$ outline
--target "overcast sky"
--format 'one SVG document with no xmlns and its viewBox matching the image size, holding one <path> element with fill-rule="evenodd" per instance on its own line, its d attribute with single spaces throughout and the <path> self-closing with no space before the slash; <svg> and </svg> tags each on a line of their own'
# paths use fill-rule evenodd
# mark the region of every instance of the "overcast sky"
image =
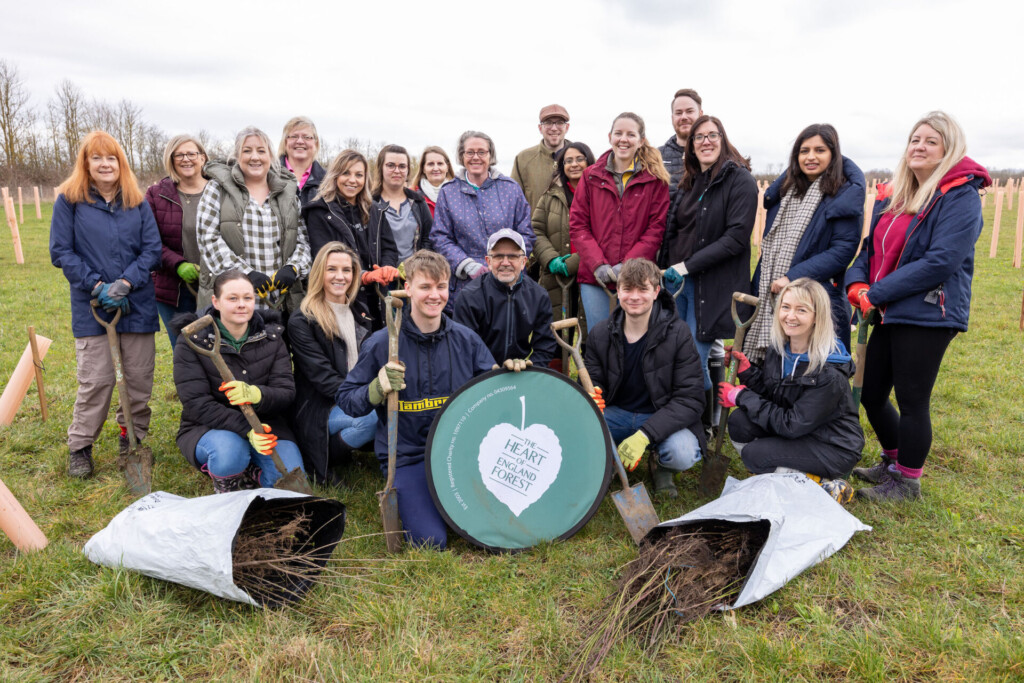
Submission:
<svg viewBox="0 0 1024 683">
<path fill-rule="evenodd" d="M 473 127 L 495 138 L 500 168 L 507 171 L 516 152 L 538 142 L 537 115 L 541 106 L 557 101 L 569 110 L 571 139 L 585 141 L 599 154 L 607 149 L 607 131 L 615 114 L 628 109 L 644 116 L 650 141 L 659 146 L 672 134 L 669 112 L 672 93 L 680 87 L 695 87 L 704 99 L 704 112 L 720 117 L 735 147 L 752 158 L 755 172 L 782 168 L 797 132 L 811 122 L 830 122 L 838 128 L 843 152 L 865 169 L 894 167 L 914 120 L 931 109 L 944 109 L 958 119 L 966 132 L 969 155 L 990 168 L 1024 167 L 1024 80 L 1020 76 L 1020 35 L 1024 25 L 1024 3 L 1008 1 L 751 1 L 633 0 L 629 2 L 536 0 L 501 2 L 375 0 L 322 3 L 246 2 L 90 3 L 50 0 L 44 4 L 5 2 L 0 56 L 17 64 L 40 109 L 64 77 L 78 85 L 88 97 L 115 102 L 126 97 L 143 108 L 145 119 L 171 134 L 205 129 L 226 140 L 245 124 L 259 125 L 277 142 L 284 122 L 296 113 L 312 117 L 324 139 L 337 143 L 349 137 L 406 145 L 415 156 L 429 143 L 453 150 L 460 132 Z"/>
</svg>

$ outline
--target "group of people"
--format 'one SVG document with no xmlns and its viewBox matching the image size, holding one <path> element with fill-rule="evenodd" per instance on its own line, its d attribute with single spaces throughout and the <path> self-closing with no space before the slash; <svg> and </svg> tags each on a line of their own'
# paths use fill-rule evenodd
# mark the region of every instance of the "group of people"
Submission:
<svg viewBox="0 0 1024 683">
<path fill-rule="evenodd" d="M 660 149 L 650 145 L 642 118 L 628 111 L 612 120 L 604 155 L 568 138 L 569 113 L 558 104 L 539 111 L 540 143 L 516 155 L 511 178 L 497 171 L 495 142 L 482 131 L 467 131 L 458 138 L 454 166 L 442 147 L 428 146 L 416 161 L 399 145 L 383 146 L 373 164 L 357 150 L 344 150 L 324 167 L 317 162 L 320 136 L 308 117 L 288 120 L 276 153 L 266 132 L 250 127 L 238 132 L 230 160 L 211 160 L 197 137 L 171 138 L 163 155 L 168 176 L 143 193 L 117 141 L 102 130 L 87 134 L 55 204 L 50 239 L 51 260 L 69 279 L 79 387 L 68 437 L 70 476 L 88 478 L 115 380 L 106 341 L 91 309 L 123 313 L 117 327 L 137 439 L 148 434 L 158 316 L 174 347 L 174 379 L 182 408 L 177 444 L 190 463 L 210 475 L 216 492 L 272 485 L 280 475 L 268 456 L 274 448 L 289 469 L 300 467 L 318 481 L 335 484 L 350 453 L 373 442 L 383 473 L 387 467 L 386 397 L 398 391 L 400 411 L 396 481 L 401 515 L 411 542 L 445 547 L 447 531 L 427 489 L 423 455 L 431 422 L 446 399 L 468 380 L 499 365 L 516 372 L 532 365 L 562 369 L 551 320 L 577 316 L 585 320 L 585 365 L 620 458 L 632 470 L 648 452 L 656 495 L 677 496 L 674 476 L 702 460 L 720 408 L 733 408 L 728 432 L 747 469 L 755 473 L 795 470 L 814 478 L 842 503 L 851 499 L 850 472 L 876 485 L 857 492 L 870 501 L 919 498 L 920 478 L 931 440 L 929 400 L 944 352 L 957 332 L 967 329 L 974 246 L 982 225 L 979 191 L 991 182 L 985 169 L 967 157 L 962 130 L 949 115 L 932 111 L 914 125 L 893 176 L 872 211 L 871 230 L 858 252 L 866 181 L 855 163 L 841 154 L 837 131 L 828 124 L 809 125 L 795 139 L 787 168 L 764 193 L 767 221 L 752 278 L 750 246 L 759 193 L 747 159 L 731 144 L 721 119 L 704 114 L 699 94 L 684 88 L 670 102 L 674 134 Z M 872 323 L 861 403 L 881 445 L 881 463 L 857 470 L 865 439 L 849 388 L 851 310 Z M 403 287 L 410 300 L 400 334 L 399 361 L 389 361 L 384 295 Z M 761 300 L 742 349 L 723 345 L 735 332 L 731 310 L 733 292 L 753 293 Z M 206 354 L 219 336 L 221 354 L 235 379 L 226 383 Z M 236 406 L 250 403 L 263 425 L 254 431 Z M 722 361 L 738 365 L 737 383 L 723 381 Z M 208 314 L 214 323 L 196 331 L 193 322 Z M 131 448 L 122 425 L 119 451 Z"/>
</svg>

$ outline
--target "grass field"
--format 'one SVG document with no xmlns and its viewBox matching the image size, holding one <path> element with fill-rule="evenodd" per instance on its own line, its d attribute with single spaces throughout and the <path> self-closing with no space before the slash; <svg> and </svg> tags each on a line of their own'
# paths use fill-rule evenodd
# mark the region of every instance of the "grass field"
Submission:
<svg viewBox="0 0 1024 683">
<path fill-rule="evenodd" d="M 0 427 L 0 475 L 51 540 L 47 550 L 23 556 L 0 533 L 0 681 L 85 680 L 552 680 L 569 668 L 585 622 L 612 588 L 620 567 L 636 552 L 610 500 L 574 539 L 513 556 L 490 556 L 456 538 L 447 552 L 413 552 L 388 559 L 378 536 L 343 543 L 339 556 L 378 559 L 368 581 L 349 579 L 318 590 L 294 611 L 262 611 L 131 573 L 93 566 L 80 552 L 83 543 L 131 501 L 116 467 L 116 428 L 112 414 L 96 446 L 97 475 L 87 482 L 67 478 L 65 436 L 76 389 L 67 282 L 48 260 L 49 206 L 42 220 L 30 220 L 21 230 L 27 264 L 16 266 L 6 229 L 0 237 L 0 381 L 6 382 L 27 342 L 26 325 L 55 340 L 45 361 L 50 418 L 43 424 L 33 387 L 10 428 Z M 983 680 L 1024 680 L 1024 488 L 1021 470 L 1024 435 L 1024 334 L 1018 331 L 1022 277 L 1010 264 L 1014 222 L 1005 214 L 998 259 L 987 259 L 993 208 L 990 201 L 977 259 L 971 331 L 952 342 L 933 397 L 935 441 L 925 472 L 923 502 L 899 507 L 852 503 L 849 509 L 875 531 L 856 535 L 837 555 L 805 573 L 761 603 L 687 625 L 651 660 L 629 639 L 610 653 L 593 680 Z M 190 497 L 211 493 L 211 482 L 187 465 L 174 443 L 180 409 L 171 380 L 171 351 L 163 332 L 157 334 L 157 362 L 150 443 L 157 457 L 154 488 Z M 325 491 L 348 505 L 347 538 L 379 531 L 377 468 L 367 459 L 349 474 L 350 487 Z M 683 476 L 680 499 L 656 504 L 663 519 L 673 518 L 700 505 L 695 472 Z M 864 462 L 874 463 L 879 448 L 869 432 Z"/>
</svg>

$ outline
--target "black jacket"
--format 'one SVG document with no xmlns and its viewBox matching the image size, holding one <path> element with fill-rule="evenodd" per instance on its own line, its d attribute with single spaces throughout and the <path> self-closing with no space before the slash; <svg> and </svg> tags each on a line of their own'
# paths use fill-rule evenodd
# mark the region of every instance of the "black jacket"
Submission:
<svg viewBox="0 0 1024 683">
<path fill-rule="evenodd" d="M 366 272 L 374 265 L 398 267 L 398 250 L 389 223 L 376 201 L 371 205 L 368 225 L 362 224 L 356 207 L 338 198 L 329 203 L 321 198 L 302 208 L 302 215 L 305 220 L 309 237 L 311 252 L 314 258 L 321 248 L 330 241 L 339 241 L 353 248 L 360 257 L 360 266 Z M 374 330 L 384 327 L 383 303 L 377 293 L 377 285 L 362 285 L 359 290 L 359 300 L 369 313 Z"/>
<path fill-rule="evenodd" d="M 704 382 L 698 353 L 688 326 L 679 319 L 671 296 L 663 289 L 652 307 L 646 347 L 642 359 L 643 379 L 656 411 L 641 428 L 654 444 L 662 441 L 680 429 L 687 428 L 698 438 L 702 452 L 706 449 L 706 436 L 700 420 L 705 404 Z M 597 323 L 588 336 L 585 365 L 595 386 L 601 388 L 608 407 L 615 405 L 617 394 L 624 381 L 640 381 L 640 377 L 623 377 L 625 338 L 623 332 L 624 312 L 618 307 L 607 320 Z"/>
<path fill-rule="evenodd" d="M 312 202 L 319 189 L 321 183 L 326 173 L 325 169 L 314 159 L 308 176 L 305 185 L 297 191 L 301 207 L 304 207 Z M 285 155 L 280 155 L 280 161 L 281 167 L 288 171 L 285 161 Z M 315 258 L 316 251 L 312 254 Z"/>
<path fill-rule="evenodd" d="M 417 223 L 417 230 L 413 245 L 413 252 L 422 249 L 431 249 L 429 235 L 433 222 L 432 215 L 424 197 L 421 193 L 408 188 L 403 188 L 407 199 L 412 202 L 412 211 Z M 382 202 L 380 194 L 375 194 L 373 198 L 375 202 Z"/>
<path fill-rule="evenodd" d="M 844 349 L 841 358 L 831 357 L 824 367 L 812 374 L 804 374 L 807 366 L 804 362 L 797 362 L 795 372 L 784 376 L 780 354 L 772 347 L 768 347 L 763 367 L 753 366 L 739 375 L 739 381 L 747 387 L 737 398 L 737 404 L 755 424 L 777 436 L 793 439 L 807 437 L 849 452 L 859 455 L 865 443 L 857 408 L 853 401 L 848 380 L 854 371 L 854 364 Z"/>
<path fill-rule="evenodd" d="M 674 133 L 666 142 L 666 143 L 658 148 L 662 156 L 663 162 L 670 176 L 669 187 L 670 195 L 670 199 L 674 204 L 675 195 L 677 194 L 678 186 L 684 171 L 684 148 L 680 146 L 676 140 Z"/>
<path fill-rule="evenodd" d="M 558 346 L 550 327 L 552 320 L 551 302 L 545 289 L 524 274 L 509 288 L 489 272 L 466 285 L 456 302 L 454 320 L 477 332 L 499 364 L 510 358 L 529 358 L 536 366 L 546 366 L 558 352 Z"/>
<path fill-rule="evenodd" d="M 684 262 L 689 274 L 695 280 L 697 329 L 693 333 L 699 341 L 710 342 L 718 338 L 732 339 L 736 328 L 731 316 L 732 292 L 750 293 L 750 239 L 757 212 L 758 187 L 750 171 L 728 160 L 704 191 L 700 203 L 696 221 L 697 241 L 694 253 Z M 667 262 L 667 248 L 680 229 L 675 220 L 676 210 L 686 191 L 680 189 L 675 195 L 669 211 L 663 250 L 659 259 L 663 268 L 675 265 Z M 746 318 L 750 307 L 743 307 L 742 317 Z"/>
<path fill-rule="evenodd" d="M 256 311 L 253 316 L 248 337 L 239 351 L 223 342 L 219 352 L 236 380 L 258 386 L 262 394 L 261 402 L 253 406 L 259 419 L 270 426 L 274 434 L 281 440 L 296 440 L 288 422 L 288 415 L 295 396 L 295 387 L 288 350 L 282 337 L 284 327 L 280 322 L 280 315 L 274 311 Z M 225 393 L 219 390 L 222 380 L 211 359 L 199 355 L 189 346 L 180 329 L 199 318 L 196 313 L 183 313 L 172 320 L 171 328 L 179 336 L 174 349 L 173 377 L 182 409 L 180 426 L 176 441 L 181 452 L 192 465 L 196 467 L 195 448 L 201 437 L 212 429 L 231 431 L 245 438 L 251 428 L 240 408 L 229 404 Z M 192 335 L 192 341 L 209 349 L 213 347 L 214 335 L 212 327 L 207 327 Z M 209 306 L 203 313 L 219 317 L 219 312 Z"/>
<path fill-rule="evenodd" d="M 335 401 L 335 397 L 348 372 L 348 352 L 341 338 L 328 339 L 317 322 L 308 318 L 299 310 L 288 317 L 288 336 L 294 356 L 296 399 L 293 405 L 292 419 L 297 433 L 298 443 L 309 471 L 315 472 L 321 481 L 326 478 L 329 452 L 328 418 Z M 369 325 L 362 308 L 357 301 L 353 307 L 353 315 L 356 321 L 357 344 L 369 333 Z"/>
</svg>

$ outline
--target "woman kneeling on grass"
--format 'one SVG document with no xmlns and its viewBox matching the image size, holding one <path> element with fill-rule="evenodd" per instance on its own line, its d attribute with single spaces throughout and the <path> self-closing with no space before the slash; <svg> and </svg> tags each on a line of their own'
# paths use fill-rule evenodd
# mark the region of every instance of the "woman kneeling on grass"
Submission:
<svg viewBox="0 0 1024 683">
<path fill-rule="evenodd" d="M 195 352 L 179 330 L 197 319 L 196 314 L 181 314 L 171 323 L 179 337 L 175 347 L 173 377 L 182 407 L 181 423 L 177 438 L 179 448 L 190 464 L 211 475 L 216 493 L 271 486 L 281 477 L 269 456 L 272 449 L 276 450 L 288 471 L 302 466 L 302 458 L 288 425 L 287 416 L 296 393 L 288 350 L 282 338 L 284 328 L 276 311 L 255 312 L 255 290 L 250 280 L 239 270 L 231 269 L 217 276 L 213 283 L 212 306 L 201 313 L 212 315 L 221 335 L 220 353 L 236 380 L 225 383 L 210 359 Z M 250 403 L 263 424 L 265 434 L 256 434 L 237 405 Z M 208 326 L 190 335 L 192 343 L 213 348 L 214 330 Z"/>
<path fill-rule="evenodd" d="M 358 300 L 361 270 L 358 255 L 347 245 L 334 241 L 326 244 L 318 253 L 311 268 L 307 295 L 302 301 L 299 311 L 289 317 L 288 330 L 294 357 L 298 397 L 294 406 L 293 421 L 297 429 L 302 452 L 316 477 L 333 485 L 342 484 L 330 468 L 345 461 L 354 449 L 363 447 L 373 439 L 377 425 L 376 412 L 371 412 L 362 417 L 349 417 L 336 405 L 335 398 L 348 373 L 356 364 L 360 346 L 371 330 L 366 310 Z"/>
<path fill-rule="evenodd" d="M 936 111 L 925 115 L 912 129 L 904 155 L 896 167 L 892 183 L 879 193 L 870 232 L 847 277 L 849 301 L 865 315 L 877 308 L 876 325 L 867 346 L 862 404 L 882 448 L 882 460 L 875 467 L 854 469 L 854 475 L 879 485 L 858 491 L 858 495 L 874 501 L 915 499 L 920 497 L 920 477 L 931 443 L 930 397 L 945 351 L 958 331 L 967 331 L 974 263 L 974 248 L 983 226 L 979 189 L 992 184 L 987 170 L 965 155 L 966 145 L 961 127 L 944 112 Z M 898 413 L 888 398 L 895 391 Z"/>
<path fill-rule="evenodd" d="M 719 398 L 723 407 L 737 407 L 728 420 L 729 435 L 747 468 L 755 474 L 775 472 L 779 468 L 806 473 L 842 504 L 853 497 L 853 488 L 843 479 L 860 458 L 864 437 L 849 385 L 853 364 L 850 355 L 836 336 L 831 317 L 829 296 L 821 284 L 808 278 L 799 278 L 781 289 L 770 334 L 771 338 L 762 367 L 752 366 L 743 352 L 726 347 L 738 361 L 740 384 L 719 383 Z"/>
</svg>

